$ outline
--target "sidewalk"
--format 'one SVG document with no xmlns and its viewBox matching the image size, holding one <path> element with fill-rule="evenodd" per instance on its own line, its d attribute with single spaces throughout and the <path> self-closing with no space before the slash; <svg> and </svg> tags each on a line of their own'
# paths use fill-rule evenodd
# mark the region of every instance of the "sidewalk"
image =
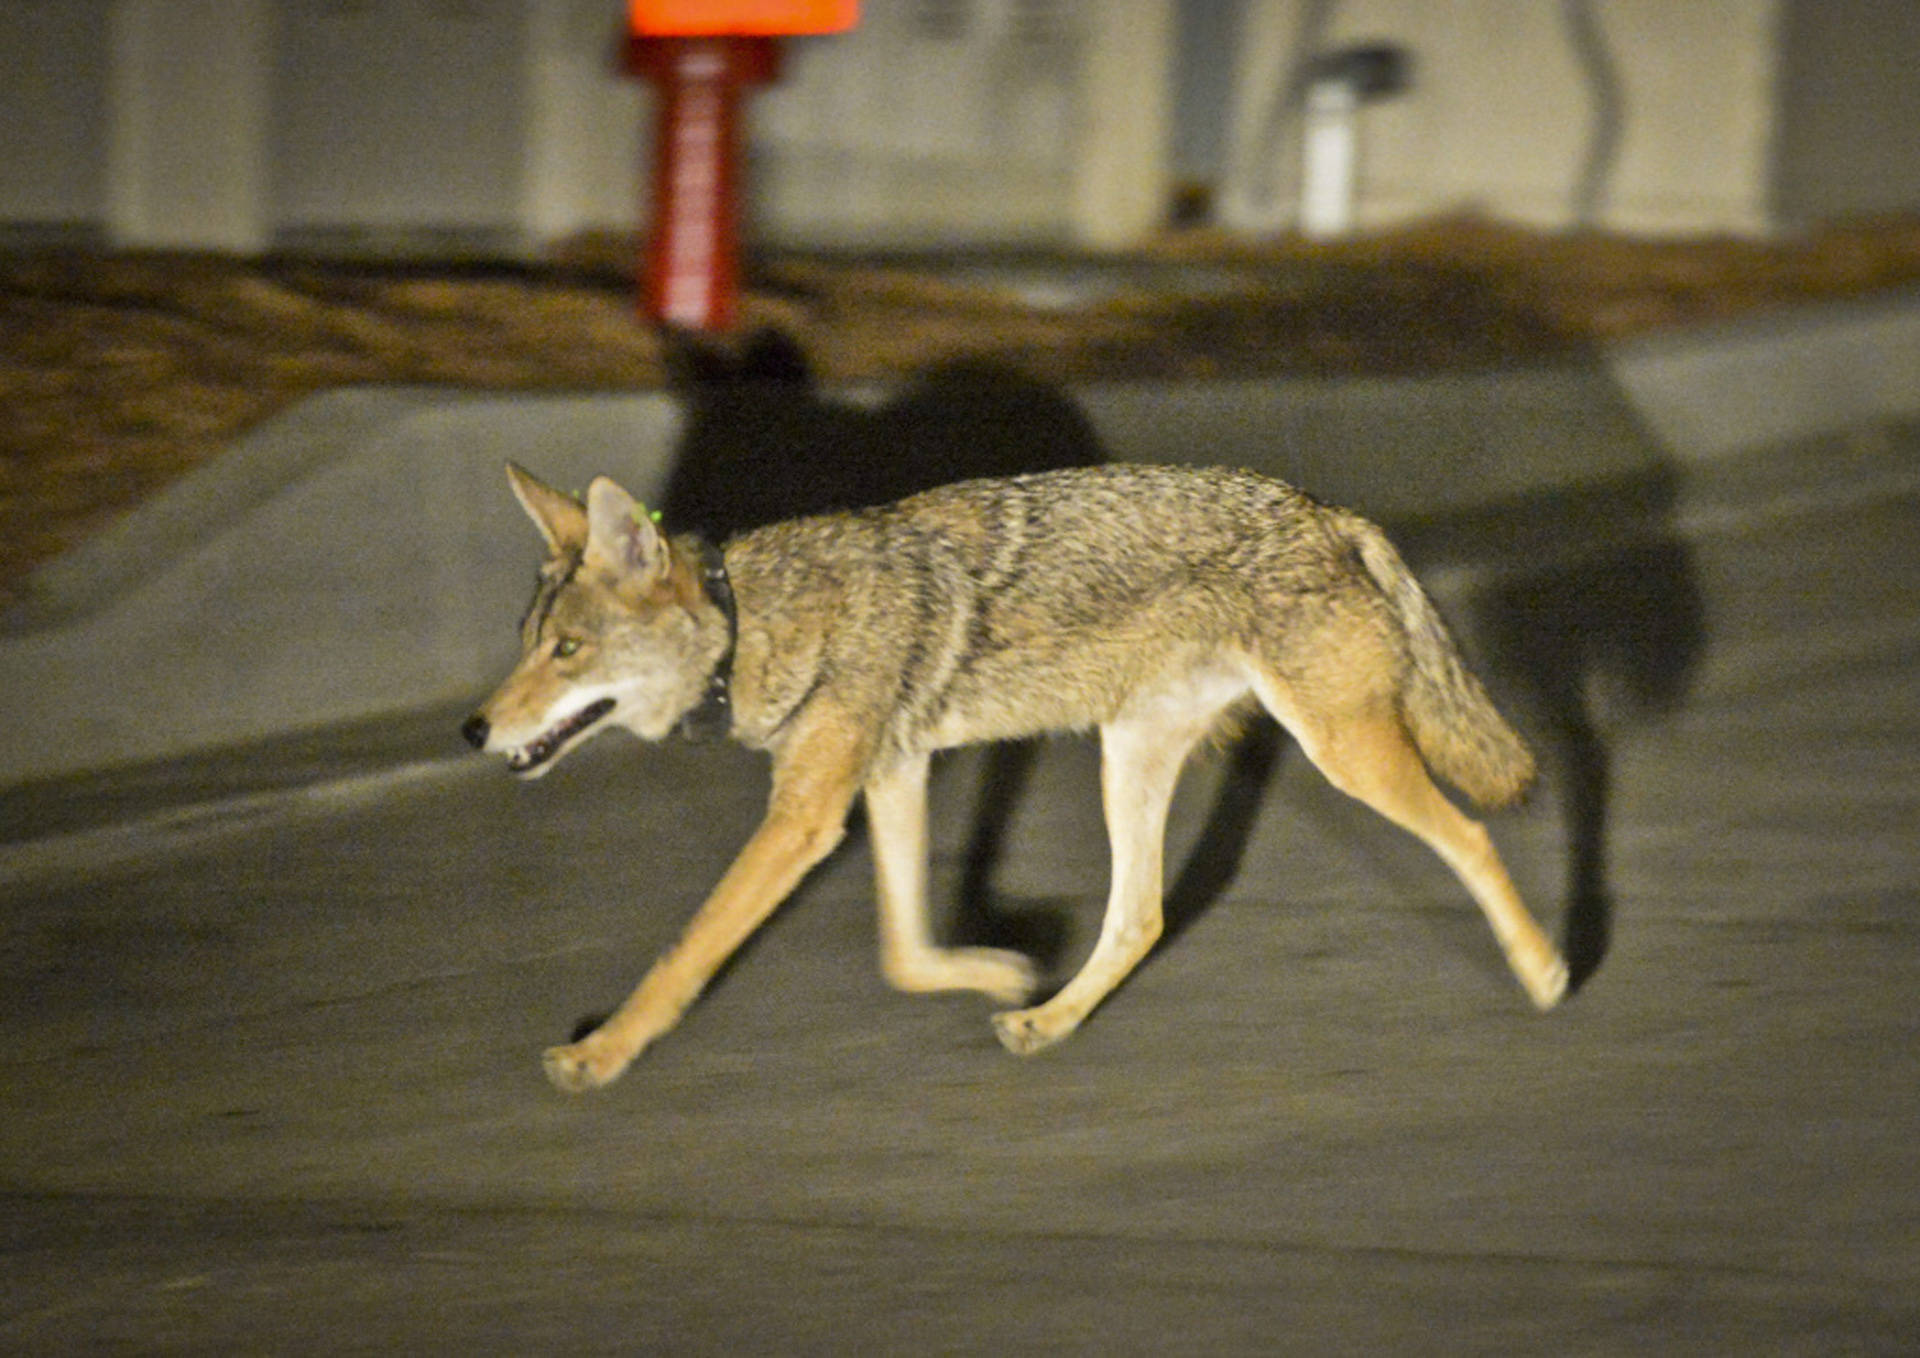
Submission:
<svg viewBox="0 0 1920 1358">
<path fill-rule="evenodd" d="M 1175 809 L 1169 861 L 1210 854 L 1213 798 L 1254 809 L 1228 881 L 1069 1044 L 1025 1062 L 998 1049 L 982 1001 L 896 996 L 874 967 L 870 862 L 856 832 L 669 1037 L 602 1095 L 567 1099 L 544 1084 L 536 1053 L 624 992 L 716 878 L 764 807 L 765 761 L 733 747 L 597 739 L 536 785 L 452 749 L 458 708 L 416 713 L 117 775 L 89 775 L 30 805 L 35 837 L 0 850 L 0 1209 L 10 1253 L 0 1285 L 0 1350 L 816 1353 L 1008 1352 L 1896 1353 L 1919 1328 L 1920 1051 L 1908 1033 L 1919 986 L 1920 562 L 1910 550 L 1918 443 L 1909 427 L 1875 429 L 1698 471 L 1669 514 L 1706 602 L 1703 650 L 1664 717 L 1605 715 L 1604 883 L 1612 942 L 1588 986 L 1551 1017 L 1529 1013 L 1472 908 L 1433 857 L 1330 789 L 1297 757 L 1252 789 L 1205 761 Z M 1051 741 L 1009 827 L 989 905 L 1014 919 L 1059 921 L 1068 960 L 1091 941 L 1106 867 L 1092 749 Z M 1567 784 L 1552 776 L 1535 807 L 1492 825 L 1522 890 L 1550 921 L 1566 913 Z M 935 894 L 950 902 L 981 784 L 975 757 L 946 760 L 934 790 Z"/>
</svg>

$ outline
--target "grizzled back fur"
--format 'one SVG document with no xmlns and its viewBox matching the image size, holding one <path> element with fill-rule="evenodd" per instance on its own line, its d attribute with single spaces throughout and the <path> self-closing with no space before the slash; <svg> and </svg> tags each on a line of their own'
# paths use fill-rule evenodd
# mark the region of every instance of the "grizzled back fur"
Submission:
<svg viewBox="0 0 1920 1358">
<path fill-rule="evenodd" d="M 1464 667 L 1433 607 L 1374 526 L 1277 481 L 1236 470 L 1126 466 L 1081 469 L 944 487 L 888 506 L 777 524 L 737 539 L 726 553 L 745 618 L 764 619 L 764 630 L 743 630 L 739 674 L 757 686 L 746 738 L 777 732 L 826 683 L 857 718 L 887 726 L 879 756 L 1107 723 L 1145 696 L 1196 683 L 1245 688 L 1241 656 L 1333 707 L 1393 703 L 1431 766 L 1477 800 L 1510 801 L 1531 777 L 1531 758 Z"/>
</svg>

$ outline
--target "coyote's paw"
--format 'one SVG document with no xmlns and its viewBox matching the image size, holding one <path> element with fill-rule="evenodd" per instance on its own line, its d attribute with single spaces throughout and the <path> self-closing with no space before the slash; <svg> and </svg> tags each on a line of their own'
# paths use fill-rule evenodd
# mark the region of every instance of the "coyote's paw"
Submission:
<svg viewBox="0 0 1920 1358">
<path fill-rule="evenodd" d="M 1071 1022 L 1063 1022 L 1048 1014 L 1043 1006 L 1028 1009 L 1002 1012 L 994 1015 L 992 1021 L 998 1039 L 1009 1052 L 1023 1056 L 1035 1054 L 1068 1036 L 1076 1025 Z"/>
<path fill-rule="evenodd" d="M 965 947 L 908 953 L 888 959 L 883 968 L 891 985 L 910 994 L 965 990 L 982 993 L 1002 1003 L 1019 1004 L 1028 999 L 1037 987 L 1039 978 L 1035 964 L 1022 953 L 992 948 Z"/>
<path fill-rule="evenodd" d="M 1543 1012 L 1553 1009 L 1566 995 L 1569 985 L 1569 969 L 1565 961 L 1556 954 L 1546 966 L 1537 968 L 1520 978 L 1536 1008 Z"/>
<path fill-rule="evenodd" d="M 951 960 L 953 988 L 977 991 L 1003 1003 L 1016 1004 L 1026 1001 L 1037 987 L 1039 979 L 1037 968 L 1031 959 L 1019 952 L 987 948 L 965 948 L 953 950 L 948 956 Z"/>
<path fill-rule="evenodd" d="M 587 1039 L 577 1043 L 550 1048 L 543 1055 L 543 1064 L 548 1078 L 553 1085 L 564 1092 L 579 1093 L 602 1087 L 617 1078 L 629 1064 L 629 1060 L 605 1053 Z"/>
</svg>

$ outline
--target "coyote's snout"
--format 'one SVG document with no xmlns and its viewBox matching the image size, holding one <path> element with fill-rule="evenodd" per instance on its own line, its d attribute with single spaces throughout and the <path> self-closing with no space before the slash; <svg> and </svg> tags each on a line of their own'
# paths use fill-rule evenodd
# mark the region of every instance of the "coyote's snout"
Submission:
<svg viewBox="0 0 1920 1358">
<path fill-rule="evenodd" d="M 1514 801 L 1533 776 L 1532 757 L 1469 672 L 1427 596 L 1376 526 L 1280 483 L 1244 472 L 1129 466 L 1088 468 L 953 485 L 878 508 L 777 523 L 716 548 L 693 537 L 669 538 L 622 488 L 601 477 L 580 502 L 509 467 L 512 488 L 546 540 L 550 552 L 522 626 L 522 660 L 462 733 L 524 776 L 538 776 L 593 732 L 617 724 L 645 737 L 723 732 L 774 757 L 768 815 L 685 932 L 614 1014 L 584 1040 L 547 1052 L 547 1072 L 565 1090 L 604 1085 L 677 1021 L 719 967 L 837 842 L 855 796 L 864 796 L 876 863 L 882 972 L 900 989 L 973 989 L 1018 1006 L 1036 985 L 1031 962 L 1014 952 L 936 945 L 927 914 L 926 782 L 930 753 L 946 746 L 1097 727 L 1113 872 L 1104 926 L 1082 970 L 1046 1002 L 996 1014 L 994 1027 L 1009 1050 L 1032 1053 L 1068 1035 L 1150 950 L 1161 930 L 1162 844 L 1168 804 L 1187 754 L 1231 709 L 1255 702 L 1279 720 L 1332 782 L 1431 845 L 1479 903 L 1518 978 L 1538 1007 L 1552 1007 L 1566 990 L 1567 967 L 1520 901 L 1485 831 L 1437 790 L 1429 768 L 1484 806 Z"/>
</svg>

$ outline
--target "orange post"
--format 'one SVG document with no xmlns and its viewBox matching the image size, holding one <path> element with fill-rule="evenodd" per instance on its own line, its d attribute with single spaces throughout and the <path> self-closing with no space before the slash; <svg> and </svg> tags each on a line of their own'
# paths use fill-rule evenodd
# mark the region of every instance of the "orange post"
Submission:
<svg viewBox="0 0 1920 1358">
<path fill-rule="evenodd" d="M 652 82 L 660 93 L 653 181 L 653 215 L 641 263 L 641 310 L 650 319 L 708 331 L 726 330 L 735 322 L 738 295 L 741 171 L 740 120 L 746 90 L 777 77 L 780 54 L 778 36 L 843 31 L 857 19 L 857 0 L 629 0 L 628 72 Z"/>
</svg>

